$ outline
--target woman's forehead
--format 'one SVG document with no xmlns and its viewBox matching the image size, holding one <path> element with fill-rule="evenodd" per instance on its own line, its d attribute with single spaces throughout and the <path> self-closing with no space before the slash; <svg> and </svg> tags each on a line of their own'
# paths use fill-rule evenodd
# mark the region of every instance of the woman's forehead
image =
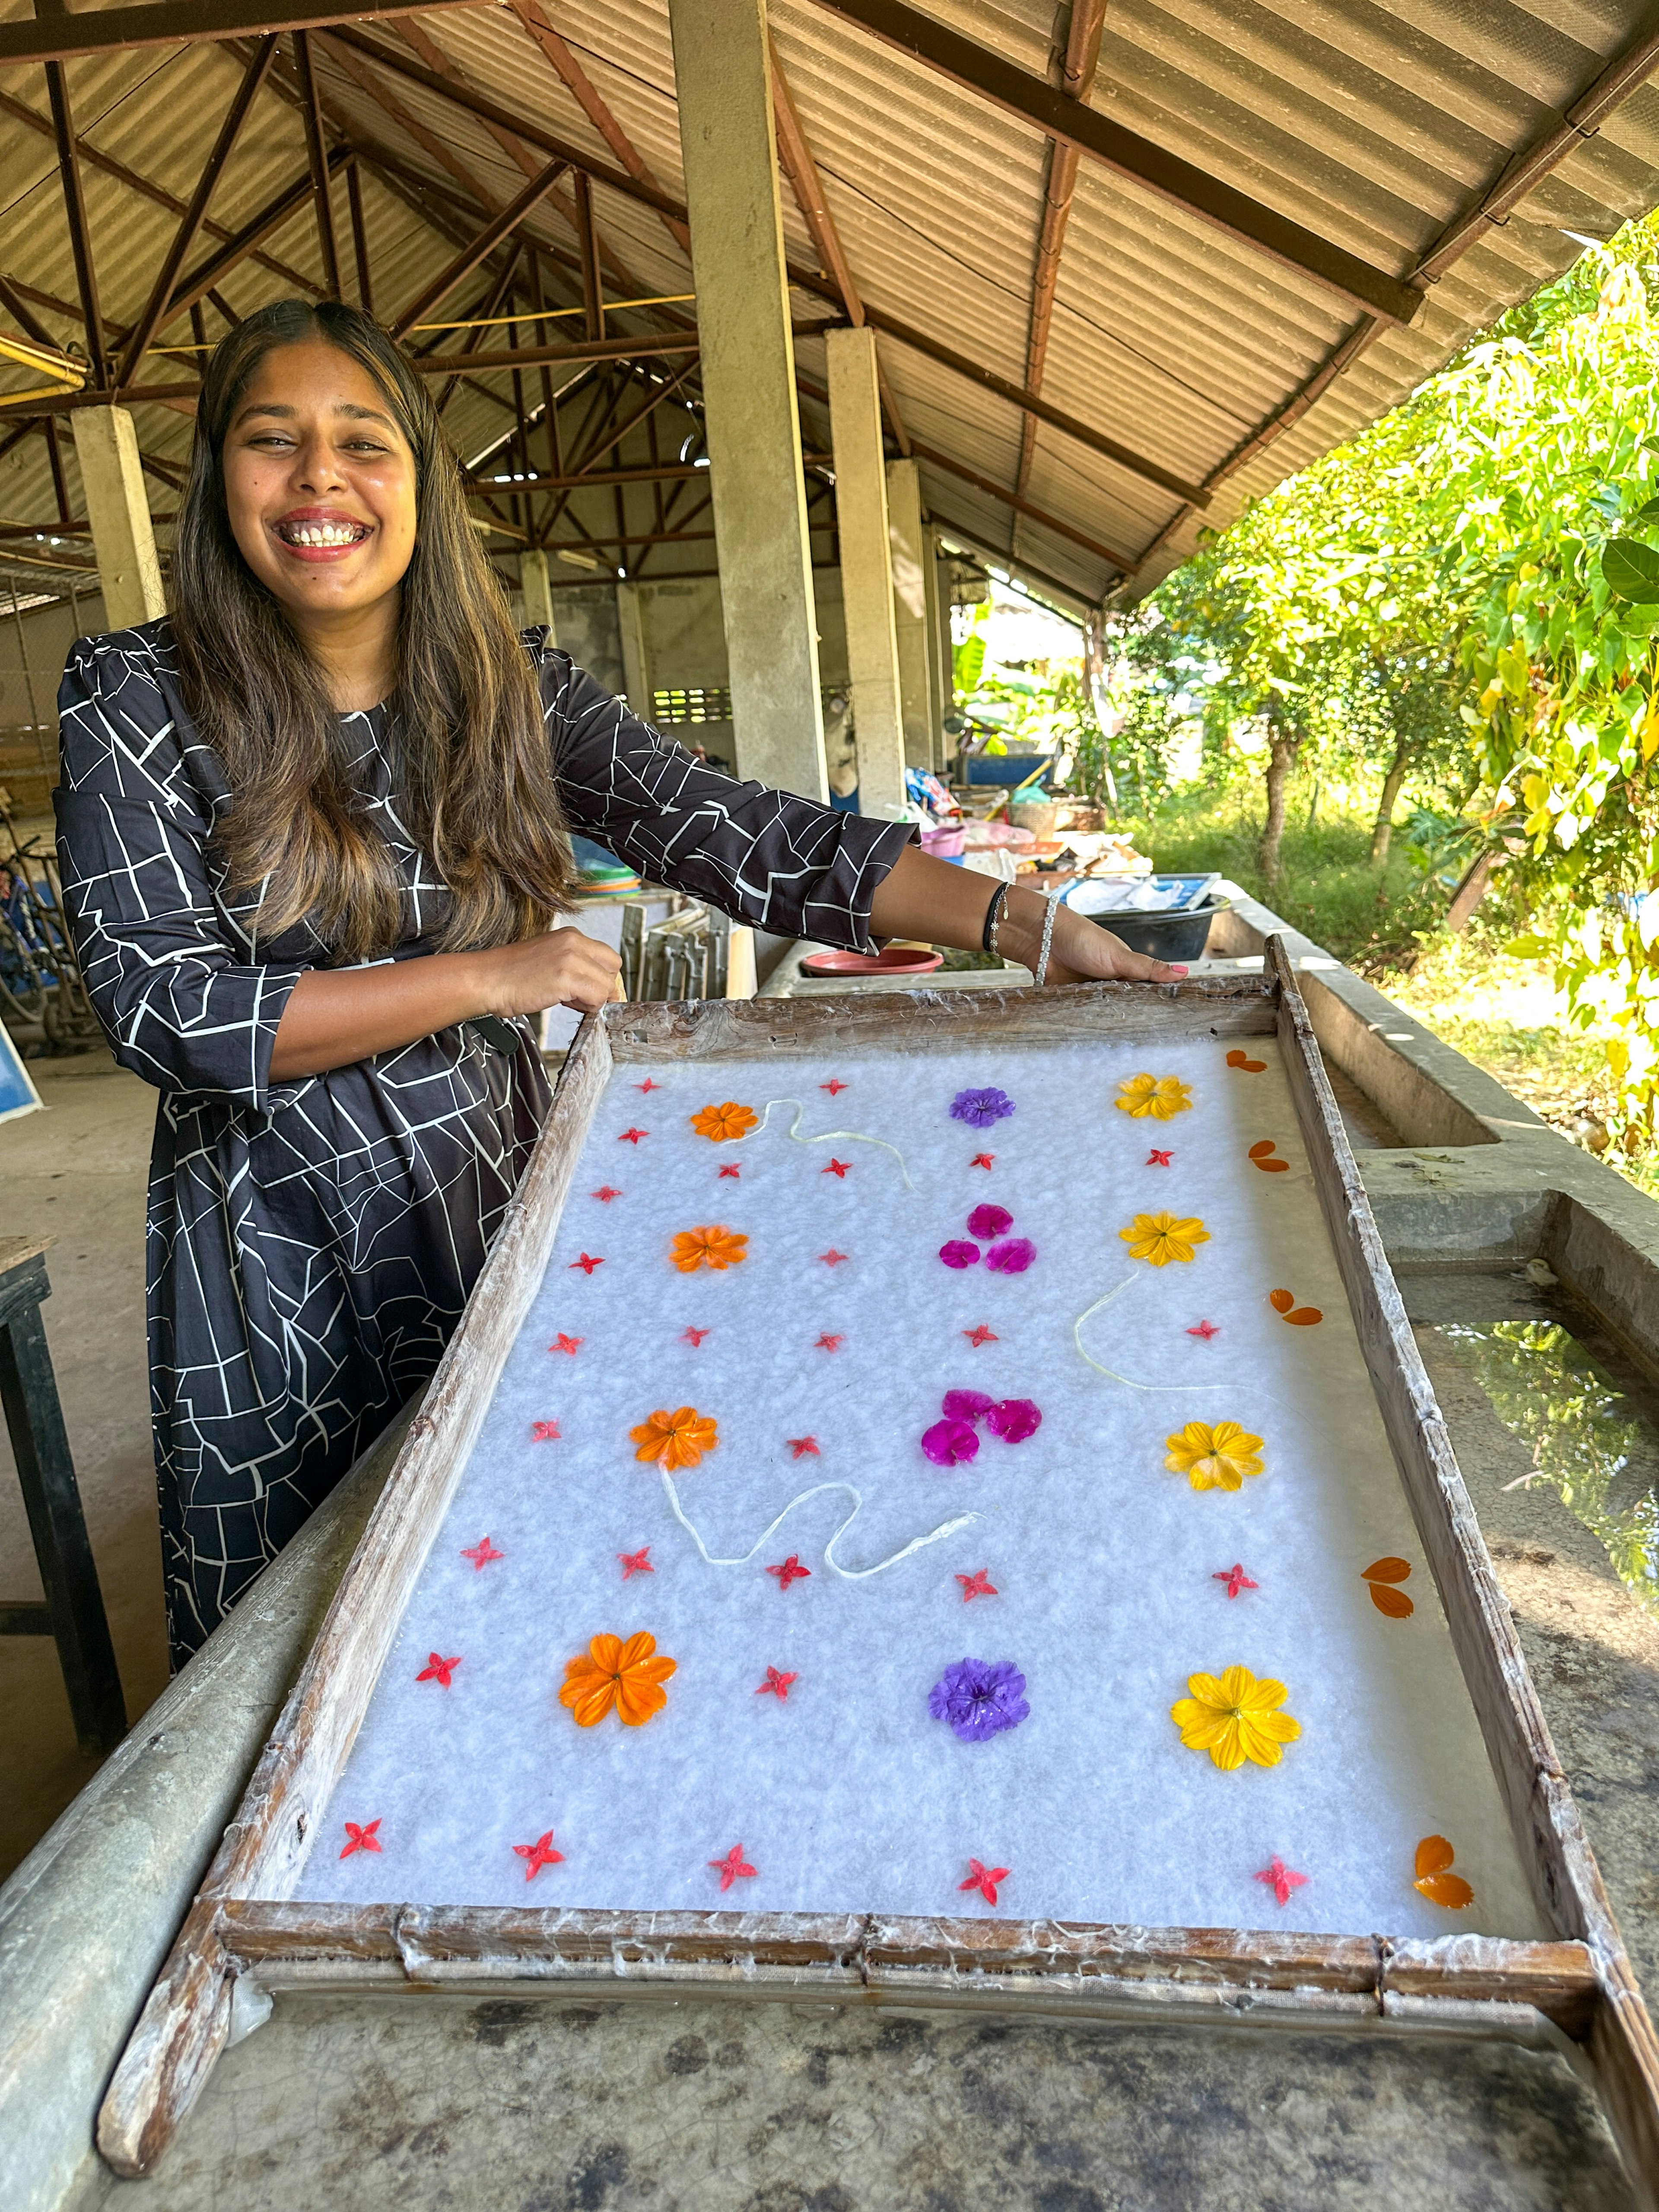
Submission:
<svg viewBox="0 0 1659 2212">
<path fill-rule="evenodd" d="M 352 356 L 326 343 L 309 341 L 276 348 L 261 362 L 240 399 L 234 419 L 238 424 L 252 416 L 292 421 L 302 418 L 329 417 L 351 422 L 372 422 L 402 437 L 403 434 L 380 387 Z"/>
</svg>

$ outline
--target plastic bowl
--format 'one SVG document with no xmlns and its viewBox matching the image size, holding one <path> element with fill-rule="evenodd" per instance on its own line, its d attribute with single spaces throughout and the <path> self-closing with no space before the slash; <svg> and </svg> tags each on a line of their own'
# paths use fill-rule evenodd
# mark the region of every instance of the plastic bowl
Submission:
<svg viewBox="0 0 1659 2212">
<path fill-rule="evenodd" d="M 944 860 L 960 860 L 964 848 L 966 831 L 961 825 L 956 825 L 922 831 L 921 842 L 923 851 L 931 856 Z"/>
<path fill-rule="evenodd" d="M 811 976 L 851 978 L 876 975 L 921 975 L 932 972 L 943 965 L 943 954 L 936 951 L 924 951 L 913 946 L 890 945 L 875 957 L 842 950 L 828 950 L 806 957 L 801 963 L 803 972 Z"/>
<path fill-rule="evenodd" d="M 1084 916 L 1118 937 L 1127 947 L 1164 962 L 1181 963 L 1204 957 L 1213 918 L 1231 908 L 1230 898 L 1212 898 L 1197 909 L 1187 912 L 1110 911 Z"/>
</svg>

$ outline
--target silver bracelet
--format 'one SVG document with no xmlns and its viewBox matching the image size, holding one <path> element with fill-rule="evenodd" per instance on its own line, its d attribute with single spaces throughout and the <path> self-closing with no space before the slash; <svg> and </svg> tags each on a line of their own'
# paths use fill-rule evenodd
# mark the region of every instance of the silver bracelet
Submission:
<svg viewBox="0 0 1659 2212">
<path fill-rule="evenodd" d="M 1056 909 L 1064 896 L 1064 889 L 1053 891 L 1039 891 L 1038 895 L 1044 899 L 1047 909 L 1042 935 L 1039 958 L 1035 977 L 1036 986 L 1041 988 L 1044 985 L 1048 962 Z"/>
</svg>

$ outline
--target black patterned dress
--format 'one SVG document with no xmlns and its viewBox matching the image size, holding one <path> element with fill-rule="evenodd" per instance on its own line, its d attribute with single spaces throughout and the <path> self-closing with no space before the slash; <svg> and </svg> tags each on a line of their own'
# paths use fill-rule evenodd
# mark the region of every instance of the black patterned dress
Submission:
<svg viewBox="0 0 1659 2212">
<path fill-rule="evenodd" d="M 272 1082 L 271 1047 L 289 994 L 307 969 L 331 965 L 328 945 L 304 924 L 257 946 L 248 922 L 257 896 L 228 894 L 210 835 L 229 798 L 220 761 L 193 730 L 179 696 L 171 629 L 164 621 L 76 643 L 59 690 L 63 773 L 56 805 L 66 900 L 89 993 L 120 1063 L 160 1089 L 147 1217 L 149 1360 L 170 1636 L 176 1664 L 198 1647 L 410 1394 L 428 1379 L 459 1316 L 549 1107 L 550 1087 L 527 1023 L 514 1054 L 495 1051 L 465 1025 L 319 1076 Z M 867 950 L 871 899 L 910 833 L 709 771 L 644 725 L 535 630 L 526 634 L 567 817 L 641 872 L 766 928 Z M 400 960 L 434 951 L 448 894 L 399 821 L 380 708 L 344 718 L 361 742 L 361 783 L 406 885 Z"/>
</svg>

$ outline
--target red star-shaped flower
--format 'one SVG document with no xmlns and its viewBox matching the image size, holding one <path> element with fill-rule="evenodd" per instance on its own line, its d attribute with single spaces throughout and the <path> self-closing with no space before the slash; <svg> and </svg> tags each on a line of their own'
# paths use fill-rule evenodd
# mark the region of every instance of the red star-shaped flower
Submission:
<svg viewBox="0 0 1659 2212">
<path fill-rule="evenodd" d="M 965 1329 L 961 1332 L 975 1348 L 981 1348 L 987 1342 L 1000 1340 L 994 1333 L 982 1323 L 970 1329 Z"/>
<path fill-rule="evenodd" d="M 532 1436 L 533 1440 L 539 1441 L 559 1440 L 561 1432 L 556 1420 L 549 1419 L 534 1421 L 532 1425 Z"/>
<path fill-rule="evenodd" d="M 451 1686 L 453 1670 L 462 1662 L 460 1656 L 446 1658 L 434 1651 L 428 1654 L 428 1664 L 415 1677 L 418 1683 L 434 1680 L 446 1690 Z"/>
<path fill-rule="evenodd" d="M 552 1848 L 554 1831 L 549 1829 L 534 1844 L 513 1846 L 514 1853 L 526 1861 L 526 1881 L 532 1881 L 543 1867 L 563 1862 L 565 1855 Z"/>
<path fill-rule="evenodd" d="M 975 1156 L 970 1163 L 971 1166 L 989 1170 L 994 1164 L 994 1155 L 982 1152 Z"/>
<path fill-rule="evenodd" d="M 1172 1163 L 1172 1150 L 1161 1151 L 1155 1148 L 1151 1151 L 1145 1164 L 1150 1166 L 1170 1167 Z"/>
<path fill-rule="evenodd" d="M 1309 1876 L 1287 1868 L 1280 1856 L 1275 1853 L 1267 1868 L 1255 1873 L 1253 1879 L 1273 1888 L 1278 1904 L 1282 1907 L 1287 1905 L 1294 1890 L 1306 1885 Z"/>
<path fill-rule="evenodd" d="M 844 1340 L 842 1334 L 826 1333 L 821 1333 L 813 1348 L 821 1348 L 832 1352 L 837 1350 Z"/>
<path fill-rule="evenodd" d="M 648 1132 L 640 1127 L 631 1127 L 619 1133 L 618 1140 L 629 1142 L 636 1146 Z"/>
<path fill-rule="evenodd" d="M 800 1564 L 797 1554 L 791 1554 L 781 1564 L 769 1565 L 765 1571 L 769 1575 L 778 1577 L 780 1590 L 786 1590 L 795 1579 L 810 1578 L 811 1571 Z"/>
<path fill-rule="evenodd" d="M 844 1179 L 850 1168 L 851 1163 L 843 1163 L 833 1158 L 821 1172 L 827 1174 L 833 1174 L 839 1179 Z"/>
<path fill-rule="evenodd" d="M 607 1203 L 623 1194 L 620 1189 L 607 1184 L 594 1190 L 590 1194 L 599 1200 Z"/>
<path fill-rule="evenodd" d="M 338 1856 L 343 1859 L 361 1851 L 380 1853 L 382 1846 L 378 1838 L 378 1831 L 381 1824 L 380 1818 L 362 1826 L 347 1820 L 343 1824 L 348 1842 Z"/>
<path fill-rule="evenodd" d="M 590 1279 L 595 1268 L 605 1263 L 602 1256 L 589 1255 L 584 1250 L 576 1261 L 569 1263 L 572 1272 L 580 1267 Z"/>
<path fill-rule="evenodd" d="M 1188 1328 L 1186 1333 L 1207 1342 L 1221 1333 L 1216 1326 L 1206 1319 Z"/>
<path fill-rule="evenodd" d="M 694 1348 L 700 1347 L 702 1341 L 712 1331 L 708 1328 L 688 1327 L 682 1334 L 681 1341 L 690 1343 Z"/>
<path fill-rule="evenodd" d="M 1236 1563 L 1230 1570 L 1216 1572 L 1212 1578 L 1226 1583 L 1226 1596 L 1231 1600 L 1236 1599 L 1243 1589 L 1258 1589 L 1259 1584 L 1247 1576 L 1241 1564 Z"/>
<path fill-rule="evenodd" d="M 585 1339 L 560 1332 L 554 1343 L 548 1347 L 550 1353 L 563 1353 L 574 1355 Z"/>
<path fill-rule="evenodd" d="M 848 1260 L 850 1256 L 832 1247 L 829 1251 L 817 1256 L 823 1262 L 833 1267 Z"/>
<path fill-rule="evenodd" d="M 720 1872 L 721 1893 L 730 1890 L 735 1880 L 744 1877 L 755 1877 L 758 1870 L 743 1861 L 743 1845 L 739 1843 L 733 1845 L 724 1859 L 711 1860 L 706 1863 Z"/>
<path fill-rule="evenodd" d="M 506 1556 L 504 1553 L 494 1547 L 487 1534 L 476 1547 L 462 1548 L 460 1556 L 468 1558 L 473 1562 L 475 1571 L 481 1570 L 485 1565 Z"/>
<path fill-rule="evenodd" d="M 832 1097 L 838 1095 L 840 1091 L 848 1087 L 846 1084 L 837 1079 L 831 1079 L 817 1086 L 828 1091 Z"/>
<path fill-rule="evenodd" d="M 635 1086 L 641 1093 L 647 1094 L 662 1086 L 657 1085 L 653 1079 L 648 1078 Z"/>
<path fill-rule="evenodd" d="M 787 1700 L 789 1688 L 799 1678 L 796 1672 L 781 1673 L 774 1666 L 769 1664 L 766 1670 L 766 1679 L 757 1688 L 755 1694 L 775 1693 L 781 1703 Z"/>
<path fill-rule="evenodd" d="M 720 1166 L 717 1179 L 721 1178 L 740 1179 L 740 1166 L 735 1164 L 726 1164 Z"/>
<path fill-rule="evenodd" d="M 955 1578 L 962 1587 L 963 1601 L 969 1601 L 975 1598 L 999 1595 L 998 1589 L 988 1582 L 988 1570 L 980 1570 L 970 1575 L 957 1574 Z"/>
<path fill-rule="evenodd" d="M 798 1461 L 805 1455 L 820 1455 L 820 1449 L 816 1438 L 811 1435 L 787 1440 L 794 1460 Z"/>
<path fill-rule="evenodd" d="M 958 1885 L 960 1891 L 977 1890 L 989 1904 L 994 1905 L 998 1900 L 997 1885 L 1009 1877 L 1011 1870 L 1001 1867 L 988 1868 L 975 1858 L 970 1857 L 968 1863 L 969 1869 L 969 1877 Z"/>
<path fill-rule="evenodd" d="M 649 1545 L 633 1553 L 620 1553 L 617 1555 L 622 1565 L 624 1582 L 636 1573 L 654 1573 L 654 1569 L 648 1559 Z"/>
</svg>

